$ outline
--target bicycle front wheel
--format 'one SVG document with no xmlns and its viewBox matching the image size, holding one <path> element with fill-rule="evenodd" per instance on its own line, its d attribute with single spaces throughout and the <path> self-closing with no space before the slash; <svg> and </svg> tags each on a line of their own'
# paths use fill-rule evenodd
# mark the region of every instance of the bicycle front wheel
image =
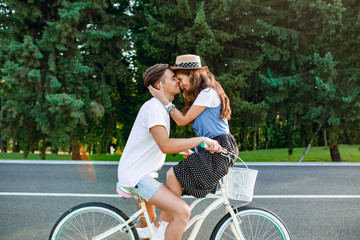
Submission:
<svg viewBox="0 0 360 240">
<path fill-rule="evenodd" d="M 262 239 L 277 240 L 289 240 L 290 236 L 289 232 L 287 228 L 280 218 L 273 213 L 268 210 L 261 208 L 246 206 L 248 207 L 240 207 L 234 210 L 237 217 L 239 223 L 239 227 L 243 236 L 245 240 L 258 240 Z M 230 239 L 237 239 L 230 226 L 233 222 L 230 213 L 228 213 L 219 221 L 214 230 L 211 236 L 211 240 Z"/>
<path fill-rule="evenodd" d="M 60 217 L 54 226 L 50 234 L 49 240 L 56 240 L 79 239 L 90 240 L 102 233 L 128 220 L 128 217 L 120 210 L 110 205 L 102 203 L 85 203 L 70 209 Z M 129 224 L 130 228 L 125 231 L 117 231 L 105 240 L 111 240 L 128 239 L 135 240 L 139 239 L 135 228 L 133 224 Z"/>
</svg>

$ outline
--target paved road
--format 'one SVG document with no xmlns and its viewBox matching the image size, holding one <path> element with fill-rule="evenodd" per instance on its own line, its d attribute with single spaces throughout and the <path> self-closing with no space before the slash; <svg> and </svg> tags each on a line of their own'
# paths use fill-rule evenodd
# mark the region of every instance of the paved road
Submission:
<svg viewBox="0 0 360 240">
<path fill-rule="evenodd" d="M 271 210 L 281 217 L 288 227 L 294 239 L 335 240 L 343 239 L 350 240 L 360 239 L 360 165 L 356 164 L 352 166 L 336 165 L 323 165 L 319 166 L 290 164 L 281 166 L 268 166 L 254 165 L 250 168 L 258 169 L 259 173 L 252 205 L 262 206 Z M 54 223 L 65 211 L 71 207 L 84 202 L 97 201 L 108 203 L 121 209 L 128 214 L 132 213 L 135 209 L 133 201 L 114 197 L 114 185 L 116 181 L 117 165 L 49 164 L 17 164 L 0 162 L 0 240 L 33 240 L 46 239 Z M 224 210 L 220 208 L 215 211 L 211 218 L 205 221 L 206 225 L 197 239 L 202 240 L 208 239 L 216 223 L 224 214 Z M 165 171 L 170 167 L 165 165 L 160 174 L 160 181 L 164 181 Z M 208 204 L 210 200 L 205 200 L 199 207 L 201 211 Z M 61 196 L 53 193 L 66 193 Z M 194 199 L 186 199 L 188 203 Z M 238 204 L 234 200 L 233 205 Z"/>
</svg>

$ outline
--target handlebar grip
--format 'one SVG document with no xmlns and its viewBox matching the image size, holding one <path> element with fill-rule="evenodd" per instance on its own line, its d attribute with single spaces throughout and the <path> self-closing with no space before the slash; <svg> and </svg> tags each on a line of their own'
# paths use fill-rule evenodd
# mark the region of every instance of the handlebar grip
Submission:
<svg viewBox="0 0 360 240">
<path fill-rule="evenodd" d="M 199 145 L 204 148 L 209 148 L 209 144 L 208 146 L 205 142 L 203 142 Z M 227 149 L 223 148 L 221 151 L 221 153 L 225 154 L 229 154 L 228 153 Z"/>
<path fill-rule="evenodd" d="M 209 148 L 209 146 L 204 142 L 203 142 L 199 145 L 204 148 Z"/>
</svg>

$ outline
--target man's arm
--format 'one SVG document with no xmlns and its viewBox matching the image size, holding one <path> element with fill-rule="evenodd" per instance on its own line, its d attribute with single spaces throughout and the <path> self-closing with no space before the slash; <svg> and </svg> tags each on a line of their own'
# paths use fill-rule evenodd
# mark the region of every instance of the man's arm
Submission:
<svg viewBox="0 0 360 240">
<path fill-rule="evenodd" d="M 158 125 L 151 128 L 150 131 L 155 141 L 159 147 L 162 152 L 166 154 L 173 154 L 188 150 L 189 149 L 199 145 L 204 142 L 209 146 L 208 150 L 212 152 L 220 152 L 222 148 L 221 147 L 218 142 L 209 138 L 205 137 L 183 138 L 169 138 L 165 127 L 161 125 Z"/>
</svg>

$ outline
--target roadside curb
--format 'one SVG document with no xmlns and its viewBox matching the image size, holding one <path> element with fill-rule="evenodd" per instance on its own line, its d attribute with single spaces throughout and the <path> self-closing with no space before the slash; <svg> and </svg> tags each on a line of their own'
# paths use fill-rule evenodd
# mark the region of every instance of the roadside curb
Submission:
<svg viewBox="0 0 360 240">
<path fill-rule="evenodd" d="M 328 166 L 332 167 L 337 166 L 350 167 L 348 166 L 360 167 L 360 162 L 300 162 L 302 163 L 294 162 L 246 162 L 247 166 L 274 166 L 299 167 L 313 166 L 324 167 Z M 118 165 L 118 161 L 77 161 L 55 160 L 6 160 L 0 159 L 0 164 L 50 164 L 69 165 L 73 164 L 74 165 L 82 165 L 82 164 L 86 165 L 90 164 L 95 165 Z M 164 165 L 167 166 L 173 166 L 177 164 L 177 162 L 165 162 Z M 244 164 L 236 161 L 235 166 L 244 166 Z"/>
</svg>

